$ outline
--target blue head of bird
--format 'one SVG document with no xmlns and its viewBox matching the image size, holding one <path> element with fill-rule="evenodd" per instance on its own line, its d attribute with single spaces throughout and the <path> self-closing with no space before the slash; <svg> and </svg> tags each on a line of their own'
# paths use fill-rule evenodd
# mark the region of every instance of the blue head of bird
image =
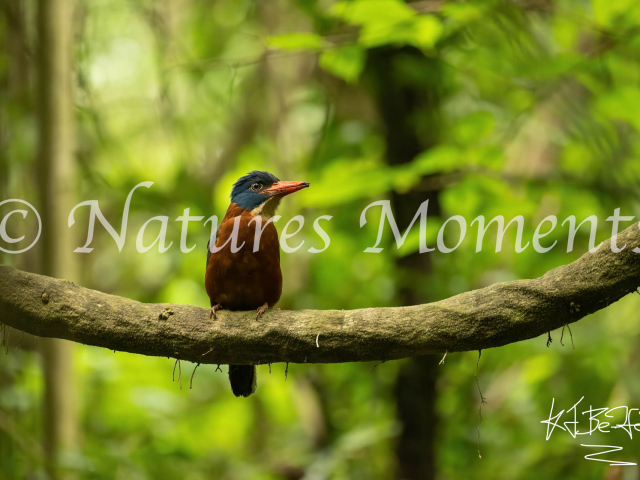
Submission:
<svg viewBox="0 0 640 480">
<path fill-rule="evenodd" d="M 274 175 L 265 171 L 253 171 L 238 179 L 233 186 L 231 194 L 231 202 L 236 204 L 242 208 L 251 211 L 256 215 L 261 215 L 268 218 L 274 215 L 281 199 L 285 196 L 310 186 L 308 182 L 285 181 L 281 181 Z"/>
</svg>

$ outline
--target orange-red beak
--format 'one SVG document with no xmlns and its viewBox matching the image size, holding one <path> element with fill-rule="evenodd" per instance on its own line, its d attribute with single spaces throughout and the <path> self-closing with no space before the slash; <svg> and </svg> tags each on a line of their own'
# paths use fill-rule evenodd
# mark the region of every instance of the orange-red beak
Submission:
<svg viewBox="0 0 640 480">
<path fill-rule="evenodd" d="M 267 193 L 273 196 L 285 196 L 310 186 L 309 182 L 282 181 L 278 181 L 268 188 L 262 191 L 261 193 Z"/>
</svg>

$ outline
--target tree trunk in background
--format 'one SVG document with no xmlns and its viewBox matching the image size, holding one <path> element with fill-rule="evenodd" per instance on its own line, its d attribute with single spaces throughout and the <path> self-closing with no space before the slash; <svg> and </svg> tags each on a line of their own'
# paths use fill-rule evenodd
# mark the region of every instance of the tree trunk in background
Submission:
<svg viewBox="0 0 640 480">
<path fill-rule="evenodd" d="M 39 124 L 40 146 L 38 162 L 38 182 L 40 193 L 40 209 L 43 226 L 42 239 L 41 273 L 49 276 L 77 280 L 74 264 L 72 243 L 66 217 L 74 204 L 73 195 L 75 184 L 73 170 L 74 132 L 74 119 L 72 93 L 72 68 L 73 6 L 71 0 L 40 0 L 38 6 L 38 32 L 39 38 L 38 61 Z M 60 466 L 62 455 L 73 451 L 77 443 L 77 417 L 75 407 L 75 394 L 71 343 L 55 339 L 40 339 L 45 381 L 44 408 L 44 446 L 50 474 L 53 478 L 65 478 Z"/>
<path fill-rule="evenodd" d="M 29 75 L 29 66 L 27 54 L 27 35 L 25 21 L 25 14 L 22 0 L 4 0 L 0 13 L 3 17 L 5 29 L 0 41 L 6 48 L 6 55 L 7 65 L 0 80 L 0 94 L 11 108 L 6 108 L 0 111 L 0 201 L 14 197 L 10 196 L 9 187 L 11 178 L 10 173 L 10 164 L 11 160 L 8 156 L 12 123 L 21 124 L 21 117 L 30 106 Z M 0 252 L 0 259 L 3 263 L 24 267 L 17 260 L 15 255 Z M 13 208 L 8 204 L 7 209 L 0 214 L 6 213 Z M 17 237 L 22 234 L 12 236 Z"/>
<path fill-rule="evenodd" d="M 11 167 L 20 161 L 9 155 L 12 143 L 19 137 L 26 118 L 31 116 L 32 105 L 29 78 L 29 64 L 27 52 L 27 33 L 24 4 L 22 0 L 4 0 L 0 5 L 0 12 L 4 27 L 0 35 L 0 43 L 5 49 L 7 65 L 0 76 L 0 95 L 4 108 L 0 109 L 0 201 L 12 198 L 28 198 L 28 194 L 22 195 L 16 187 L 16 178 L 11 176 Z M 20 415 L 19 409 L 10 407 L 0 410 L 0 480 L 9 480 L 19 478 L 24 473 L 15 462 L 2 462 L 2 458 L 11 458 L 20 451 L 20 447 L 13 436 L 11 415 Z M 34 350 L 34 337 L 4 325 L 0 334 L 5 344 L 0 353 L 8 359 L 8 352 L 15 351 L 16 345 L 22 350 Z M 0 251 L 0 263 L 10 265 L 29 271 L 33 271 L 33 262 L 29 262 L 34 256 L 32 251 L 17 256 Z M 0 363 L 0 392 L 5 394 L 14 388 L 17 369 L 6 360 Z M 41 466 L 39 452 L 36 445 L 30 445 L 32 456 L 24 463 L 26 474 L 32 476 Z M 22 368 L 26 362 L 26 356 L 19 352 L 12 355 L 12 362 L 16 362 Z M 0 218 L 14 208 L 14 204 L 0 210 Z M 26 233 L 16 229 L 10 232 L 10 236 L 18 237 Z M 31 237 L 27 233 L 27 238 L 35 238 L 35 231 Z"/>
<path fill-rule="evenodd" d="M 371 50 L 368 65 L 373 74 L 370 79 L 375 85 L 379 111 L 386 130 L 386 160 L 389 165 L 397 165 L 409 163 L 420 153 L 436 145 L 439 140 L 439 114 L 442 95 L 440 72 L 442 67 L 437 60 L 427 58 L 414 48 Z M 431 356 L 414 357 L 403 365 L 398 377 L 395 392 L 397 403 L 396 412 L 403 428 L 396 447 L 397 455 L 397 478 L 409 480 L 430 480 L 436 477 L 435 451 L 436 413 L 436 387 L 439 357 Z M 424 285 L 424 277 L 432 272 L 431 255 L 416 253 L 398 258 L 396 263 L 401 284 L 399 290 L 401 304 L 407 306 L 436 300 L 417 286 Z M 423 201 L 429 200 L 429 216 L 439 215 L 438 190 L 419 186 L 413 190 L 402 194 L 392 192 L 392 200 L 395 218 L 401 231 L 406 230 Z M 402 74 L 400 63 L 411 64 L 422 72 L 418 82 L 414 79 L 406 80 Z M 425 117 L 417 118 L 418 112 Z"/>
</svg>

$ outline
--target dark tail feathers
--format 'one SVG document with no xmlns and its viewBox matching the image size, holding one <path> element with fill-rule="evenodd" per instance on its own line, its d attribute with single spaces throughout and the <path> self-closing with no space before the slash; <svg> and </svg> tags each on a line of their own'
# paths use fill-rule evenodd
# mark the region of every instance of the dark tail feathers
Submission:
<svg viewBox="0 0 640 480">
<path fill-rule="evenodd" d="M 229 365 L 229 378 L 233 394 L 237 397 L 247 397 L 256 391 L 257 384 L 257 372 L 255 366 L 247 365 Z"/>
</svg>

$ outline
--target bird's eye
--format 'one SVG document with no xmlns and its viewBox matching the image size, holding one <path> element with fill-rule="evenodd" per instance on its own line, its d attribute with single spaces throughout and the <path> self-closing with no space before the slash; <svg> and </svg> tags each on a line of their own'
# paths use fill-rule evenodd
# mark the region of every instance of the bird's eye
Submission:
<svg viewBox="0 0 640 480">
<path fill-rule="evenodd" d="M 262 184 L 258 182 L 256 182 L 251 186 L 251 190 L 255 191 L 259 191 L 262 187 Z"/>
</svg>

